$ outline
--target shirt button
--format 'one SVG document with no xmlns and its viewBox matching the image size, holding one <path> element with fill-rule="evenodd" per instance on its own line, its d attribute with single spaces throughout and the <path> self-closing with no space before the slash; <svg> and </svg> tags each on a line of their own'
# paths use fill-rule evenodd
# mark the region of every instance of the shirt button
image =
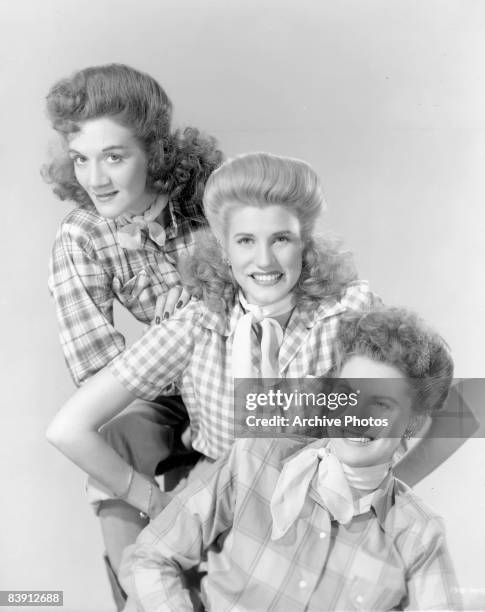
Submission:
<svg viewBox="0 0 485 612">
<path fill-rule="evenodd" d="M 303 589 L 307 586 L 307 582 L 304 580 L 300 580 L 298 584 L 299 588 Z"/>
<path fill-rule="evenodd" d="M 319 533 L 319 537 L 322 539 L 326 537 L 326 533 L 322 531 L 322 532 Z"/>
<path fill-rule="evenodd" d="M 355 599 L 358 604 L 361 604 L 363 602 L 364 598 L 362 595 L 357 595 Z"/>
</svg>

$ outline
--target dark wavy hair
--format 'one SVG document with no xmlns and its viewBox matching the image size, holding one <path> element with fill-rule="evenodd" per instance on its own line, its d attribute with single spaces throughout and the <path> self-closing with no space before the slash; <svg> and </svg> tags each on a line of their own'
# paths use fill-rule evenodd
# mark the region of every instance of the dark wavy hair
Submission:
<svg viewBox="0 0 485 612">
<path fill-rule="evenodd" d="M 363 355 L 380 362 L 393 365 L 407 378 L 414 391 L 413 411 L 419 414 L 429 414 L 441 409 L 446 401 L 453 377 L 453 361 L 447 344 L 438 334 L 427 326 L 416 314 L 401 308 L 381 306 L 366 312 L 352 311 L 344 314 L 340 321 L 336 349 L 336 370 L 340 370 L 346 361 L 353 355 Z"/>
<path fill-rule="evenodd" d="M 171 132 L 172 104 L 165 91 L 154 78 L 125 65 L 119 63 L 85 68 L 75 73 L 70 77 L 59 81 L 50 89 L 47 98 L 47 113 L 54 129 L 62 136 L 65 146 L 68 135 L 79 131 L 84 121 L 104 117 L 112 117 L 121 125 L 130 128 L 148 157 L 147 188 L 156 192 L 169 194 L 171 200 L 183 215 L 185 205 L 195 207 L 203 218 L 202 195 L 207 178 L 221 163 L 223 158 L 214 138 L 203 134 L 193 127 Z M 93 207 L 91 199 L 75 178 L 73 164 L 64 145 L 63 153 L 43 166 L 42 175 L 47 182 L 54 185 L 54 193 L 62 200 L 71 200 L 84 207 Z"/>
</svg>

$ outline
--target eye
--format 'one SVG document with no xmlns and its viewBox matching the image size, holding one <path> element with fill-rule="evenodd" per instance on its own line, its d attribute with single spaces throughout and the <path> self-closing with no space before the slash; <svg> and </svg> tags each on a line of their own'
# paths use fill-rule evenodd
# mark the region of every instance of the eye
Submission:
<svg viewBox="0 0 485 612">
<path fill-rule="evenodd" d="M 76 166 L 80 166 L 84 165 L 88 161 L 86 157 L 79 154 L 73 154 L 72 156 L 71 154 L 71 159 Z"/>
<path fill-rule="evenodd" d="M 286 243 L 290 242 L 290 237 L 286 235 L 282 235 L 275 237 L 274 242 L 281 243 Z"/>
<path fill-rule="evenodd" d="M 111 164 L 115 164 L 121 162 L 123 158 L 119 155 L 118 154 L 110 153 L 111 154 L 107 155 L 106 160 Z"/>
<path fill-rule="evenodd" d="M 391 408 L 389 404 L 386 402 L 382 400 L 376 400 L 375 402 L 374 400 L 374 405 L 380 408 L 385 409 L 387 410 Z"/>
<path fill-rule="evenodd" d="M 237 239 L 237 244 L 244 245 L 248 245 L 253 243 L 253 239 L 251 237 L 245 236 Z"/>
</svg>

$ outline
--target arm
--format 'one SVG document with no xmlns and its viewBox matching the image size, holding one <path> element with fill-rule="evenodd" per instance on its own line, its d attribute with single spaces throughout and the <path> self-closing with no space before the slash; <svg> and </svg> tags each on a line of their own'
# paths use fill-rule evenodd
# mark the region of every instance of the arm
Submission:
<svg viewBox="0 0 485 612">
<path fill-rule="evenodd" d="M 204 553 L 219 535 L 230 530 L 233 522 L 236 496 L 235 476 L 237 472 L 236 457 L 238 452 L 236 443 L 227 460 L 222 459 L 212 466 L 200 479 L 195 481 L 179 494 L 149 525 L 140 535 L 135 545 L 126 550 L 121 570 L 121 580 L 127 592 L 145 612 L 186 612 L 194 610 L 189 595 L 183 584 L 181 572 L 199 564 Z"/>
<path fill-rule="evenodd" d="M 99 262 L 95 250 L 87 233 L 82 227 L 65 223 L 61 228 L 55 242 L 50 263 L 49 288 L 54 298 L 62 348 L 65 358 L 74 382 L 78 386 L 85 380 L 98 371 L 124 350 L 125 344 L 124 337 L 113 327 L 113 304 L 112 279 Z"/>
<path fill-rule="evenodd" d="M 416 443 L 393 468 L 394 474 L 408 485 L 413 486 L 434 470 L 453 454 L 479 427 L 479 423 L 471 409 L 465 402 L 456 387 L 452 387 L 444 409 L 431 419 L 431 423 L 423 438 L 418 439 Z M 454 433 L 456 437 L 449 437 Z"/>
<path fill-rule="evenodd" d="M 150 399 L 157 397 L 165 386 L 177 379 L 190 359 L 194 331 L 191 318 L 176 321 L 171 319 L 158 326 L 149 328 L 142 338 L 107 367 L 92 377 L 69 399 L 48 428 L 47 439 L 76 464 L 118 496 L 152 516 L 167 500 L 165 495 L 144 477 L 136 473 L 132 480 L 132 469 L 111 447 L 98 432 L 100 427 L 120 412 L 138 396 Z"/>
<path fill-rule="evenodd" d="M 404 610 L 462 610 L 457 580 L 446 542 L 442 520 L 434 516 L 427 524 L 420 538 L 419 547 L 412 565 L 409 569 L 406 581 L 408 596 Z"/>
</svg>

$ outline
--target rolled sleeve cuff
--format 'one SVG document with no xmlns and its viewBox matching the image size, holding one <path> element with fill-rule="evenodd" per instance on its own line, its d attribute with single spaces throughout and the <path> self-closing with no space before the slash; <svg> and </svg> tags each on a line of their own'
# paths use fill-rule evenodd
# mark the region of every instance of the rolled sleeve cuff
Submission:
<svg viewBox="0 0 485 612">
<path fill-rule="evenodd" d="M 146 400 L 155 400 L 163 391 L 166 384 L 161 386 L 153 384 L 149 381 L 140 379 L 141 364 L 135 367 L 128 361 L 124 354 L 115 358 L 108 366 L 113 376 L 129 391 L 139 398 Z"/>
</svg>

